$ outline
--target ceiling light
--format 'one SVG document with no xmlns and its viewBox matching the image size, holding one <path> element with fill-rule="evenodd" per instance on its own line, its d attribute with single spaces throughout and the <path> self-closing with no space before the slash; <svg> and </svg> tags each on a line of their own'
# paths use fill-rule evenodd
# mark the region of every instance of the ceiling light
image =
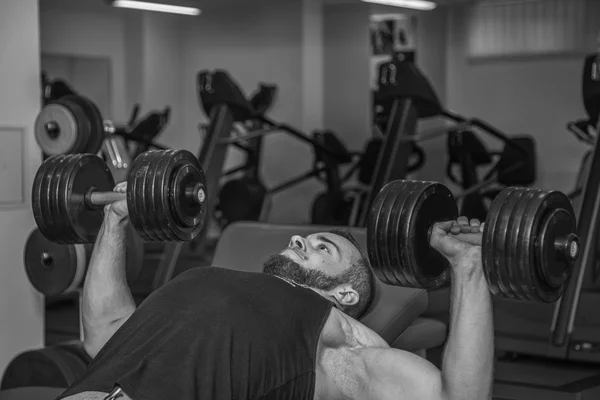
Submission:
<svg viewBox="0 0 600 400">
<path fill-rule="evenodd" d="M 188 7 L 166 4 L 154 3 L 150 2 L 127 0 L 115 0 L 111 3 L 114 7 L 125 8 L 149 11 L 161 12 L 195 16 L 200 15 L 201 11 L 200 9 L 192 7 Z"/>
<path fill-rule="evenodd" d="M 429 11 L 435 9 L 437 6 L 437 4 L 431 1 L 423 0 L 361 0 L 365 2 L 397 7 L 401 7 L 419 10 Z"/>
</svg>

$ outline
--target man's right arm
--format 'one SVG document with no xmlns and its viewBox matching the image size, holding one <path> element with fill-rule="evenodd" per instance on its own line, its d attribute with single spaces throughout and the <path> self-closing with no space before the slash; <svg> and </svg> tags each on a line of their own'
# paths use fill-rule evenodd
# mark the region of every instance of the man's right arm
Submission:
<svg viewBox="0 0 600 400">
<path fill-rule="evenodd" d="M 133 313 L 136 306 L 127 282 L 126 271 L 126 231 L 129 220 L 108 211 L 106 215 L 98 236 L 87 271 L 84 285 L 82 301 L 82 320 L 84 335 L 84 348 L 91 357 L 95 357 L 112 336 Z"/>
</svg>

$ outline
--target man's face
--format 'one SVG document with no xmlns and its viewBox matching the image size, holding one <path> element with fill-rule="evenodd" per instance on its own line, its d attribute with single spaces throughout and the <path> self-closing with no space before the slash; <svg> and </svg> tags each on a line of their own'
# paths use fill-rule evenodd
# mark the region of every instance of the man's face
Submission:
<svg viewBox="0 0 600 400">
<path fill-rule="evenodd" d="M 352 264 L 353 260 L 360 258 L 360 252 L 350 241 L 332 233 L 317 233 L 304 238 L 300 236 L 293 236 L 287 248 L 278 254 L 272 256 L 264 263 L 263 272 L 293 281 L 298 284 L 304 285 L 324 291 L 330 291 L 346 283 L 347 279 L 344 274 Z"/>
</svg>

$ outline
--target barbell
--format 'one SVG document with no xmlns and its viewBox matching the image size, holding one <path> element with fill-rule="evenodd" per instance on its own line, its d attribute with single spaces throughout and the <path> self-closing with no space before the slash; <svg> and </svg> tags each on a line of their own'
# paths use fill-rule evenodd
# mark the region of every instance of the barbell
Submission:
<svg viewBox="0 0 600 400">
<path fill-rule="evenodd" d="M 562 295 L 569 281 L 580 250 L 579 240 L 576 234 L 576 220 L 572 205 L 567 196 L 557 191 L 546 191 L 538 189 L 509 187 L 503 190 L 493 201 L 486 218 L 482 241 L 482 262 L 485 276 L 492 294 L 502 298 L 549 303 L 557 301 Z M 368 254 L 375 274 L 383 282 L 390 285 L 428 289 L 433 289 L 445 286 L 450 282 L 450 264 L 444 257 L 430 246 L 431 230 L 435 223 L 458 219 L 458 209 L 453 195 L 444 185 L 435 182 L 398 180 L 386 184 L 376 197 L 369 217 L 367 229 Z"/>
<path fill-rule="evenodd" d="M 126 194 L 114 192 L 115 182 L 104 160 L 93 154 L 58 155 L 47 158 L 39 168 L 34 179 L 32 194 L 32 205 L 35 221 L 41 233 L 49 240 L 58 244 L 81 244 L 94 242 L 102 224 L 104 206 L 120 200 L 126 200 L 131 223 L 144 242 L 190 242 L 202 231 L 205 218 L 205 205 L 206 193 L 204 173 L 197 159 L 191 152 L 184 150 L 152 150 L 142 154 L 134 161 L 128 174 Z"/>
</svg>

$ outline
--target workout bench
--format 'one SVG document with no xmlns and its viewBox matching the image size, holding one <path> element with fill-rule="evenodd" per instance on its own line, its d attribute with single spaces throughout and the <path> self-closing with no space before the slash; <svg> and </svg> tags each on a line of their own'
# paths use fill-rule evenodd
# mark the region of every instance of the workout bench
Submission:
<svg viewBox="0 0 600 400">
<path fill-rule="evenodd" d="M 427 309 L 428 299 L 426 290 L 385 285 L 377 280 L 377 294 L 372 309 L 360 320 L 368 327 L 374 330 L 392 347 L 413 352 L 425 357 L 425 350 L 444 344 L 448 329 L 445 324 L 436 320 L 418 317 Z M 263 263 L 267 257 L 284 249 L 293 235 L 306 236 L 313 233 L 328 231 L 340 227 L 305 225 L 277 225 L 253 222 L 238 222 L 227 226 L 217 244 L 212 264 L 213 266 L 245 271 L 261 272 Z M 366 228 L 347 228 L 353 235 L 364 250 L 366 250 Z"/>
</svg>

